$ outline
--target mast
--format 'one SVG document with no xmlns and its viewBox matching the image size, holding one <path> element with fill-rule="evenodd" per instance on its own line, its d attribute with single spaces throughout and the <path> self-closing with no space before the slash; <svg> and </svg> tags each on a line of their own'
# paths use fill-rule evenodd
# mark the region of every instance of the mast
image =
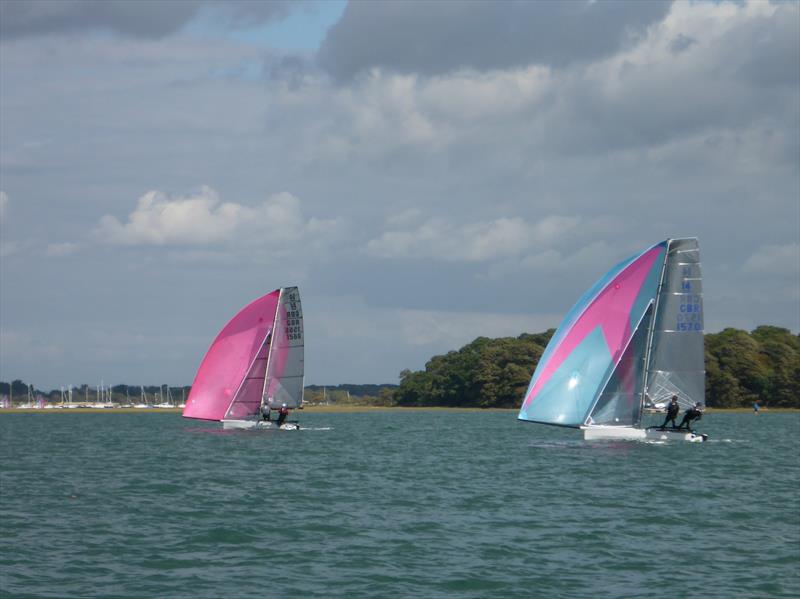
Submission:
<svg viewBox="0 0 800 599">
<path fill-rule="evenodd" d="M 669 256 L 672 239 L 668 239 L 659 279 L 659 284 L 656 293 L 654 309 L 650 320 L 644 357 L 645 363 L 642 389 L 640 399 L 640 406 L 638 420 L 635 424 L 637 428 L 640 426 L 643 412 L 643 407 L 648 384 L 650 368 L 650 358 L 656 320 L 658 313 L 663 284 L 666 271 L 666 267 Z"/>
</svg>

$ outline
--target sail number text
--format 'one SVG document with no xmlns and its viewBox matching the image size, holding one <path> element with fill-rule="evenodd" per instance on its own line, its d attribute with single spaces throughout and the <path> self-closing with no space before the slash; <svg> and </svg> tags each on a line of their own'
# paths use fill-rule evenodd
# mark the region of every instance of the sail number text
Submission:
<svg viewBox="0 0 800 599">
<path fill-rule="evenodd" d="M 701 295 L 690 294 L 682 296 L 678 309 L 676 328 L 677 331 L 703 331 L 702 299 Z"/>
<path fill-rule="evenodd" d="M 299 307 L 295 301 L 290 301 L 287 306 L 286 317 L 286 327 L 285 329 L 286 339 L 290 341 L 298 340 L 302 340 L 302 314 Z"/>
</svg>

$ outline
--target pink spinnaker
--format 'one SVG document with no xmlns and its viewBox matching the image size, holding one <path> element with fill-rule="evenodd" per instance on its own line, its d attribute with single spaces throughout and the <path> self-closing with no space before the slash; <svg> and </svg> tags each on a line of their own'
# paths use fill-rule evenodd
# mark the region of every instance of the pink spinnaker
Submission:
<svg viewBox="0 0 800 599">
<path fill-rule="evenodd" d="M 245 381 L 246 376 L 273 327 L 280 290 L 276 290 L 248 304 L 230 320 L 214 340 L 199 367 L 183 412 L 183 417 L 218 421 L 223 420 L 235 396 Z M 259 402 L 261 389 L 258 388 Z"/>
<path fill-rule="evenodd" d="M 523 408 L 531 403 L 553 374 L 586 337 L 591 332 L 599 326 L 602 330 L 612 361 L 616 365 L 632 335 L 630 323 L 630 313 L 645 280 L 650 273 L 660 255 L 661 249 L 657 245 L 644 253 L 617 275 L 615 279 L 606 285 L 573 325 L 553 353 L 530 390 L 523 404 Z"/>
</svg>

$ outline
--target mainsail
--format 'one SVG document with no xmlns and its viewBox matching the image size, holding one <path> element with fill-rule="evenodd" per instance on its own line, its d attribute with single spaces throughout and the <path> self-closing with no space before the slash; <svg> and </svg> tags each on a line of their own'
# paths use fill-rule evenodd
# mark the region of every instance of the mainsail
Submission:
<svg viewBox="0 0 800 599">
<path fill-rule="evenodd" d="M 684 408 L 703 401 L 705 393 L 703 296 L 699 246 L 696 238 L 671 240 L 667 259 L 657 301 L 658 310 L 652 333 L 647 371 L 645 401 L 651 404 L 664 403 L 674 395 L 678 396 L 679 402 Z"/>
<path fill-rule="evenodd" d="M 183 412 L 184 417 L 211 420 L 237 420 L 257 417 L 262 401 L 270 397 L 290 407 L 297 407 L 302 401 L 303 379 L 303 349 L 302 314 L 297 287 L 290 287 L 276 290 L 254 301 L 239 312 L 228 322 L 212 343 L 198 370 Z M 274 389 L 280 389 L 282 393 L 269 395 Z"/>
<path fill-rule="evenodd" d="M 659 243 L 615 266 L 584 294 L 566 316 L 549 343 L 536 368 L 519 413 L 520 420 L 574 427 L 597 425 L 634 427 L 640 423 L 643 401 L 663 394 L 667 388 L 690 401 L 699 401 L 703 395 L 702 291 L 700 285 L 699 252 L 696 239 L 675 239 Z"/>
<path fill-rule="evenodd" d="M 298 289 L 294 287 L 283 289 L 276 318 L 272 343 L 262 395 L 264 401 L 277 408 L 284 404 L 289 408 L 296 408 L 302 405 L 304 373 L 304 342 L 302 309 Z"/>
</svg>

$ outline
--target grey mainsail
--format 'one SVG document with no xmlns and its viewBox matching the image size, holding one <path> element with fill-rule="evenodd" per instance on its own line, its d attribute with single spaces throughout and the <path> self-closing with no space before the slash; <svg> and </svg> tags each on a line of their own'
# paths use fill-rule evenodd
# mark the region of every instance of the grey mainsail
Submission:
<svg viewBox="0 0 800 599">
<path fill-rule="evenodd" d="M 304 345 L 303 316 L 298 287 L 288 287 L 282 289 L 277 311 L 268 361 L 262 399 L 276 409 L 285 403 L 288 408 L 296 408 L 302 405 L 303 397 L 304 365 Z"/>
<path fill-rule="evenodd" d="M 703 401 L 705 392 L 703 296 L 699 246 L 696 238 L 670 239 L 660 288 L 656 301 L 656 314 L 650 343 L 648 364 L 645 380 L 645 396 L 651 404 L 667 402 L 673 395 L 677 395 L 681 404 L 687 406 Z"/>
</svg>

